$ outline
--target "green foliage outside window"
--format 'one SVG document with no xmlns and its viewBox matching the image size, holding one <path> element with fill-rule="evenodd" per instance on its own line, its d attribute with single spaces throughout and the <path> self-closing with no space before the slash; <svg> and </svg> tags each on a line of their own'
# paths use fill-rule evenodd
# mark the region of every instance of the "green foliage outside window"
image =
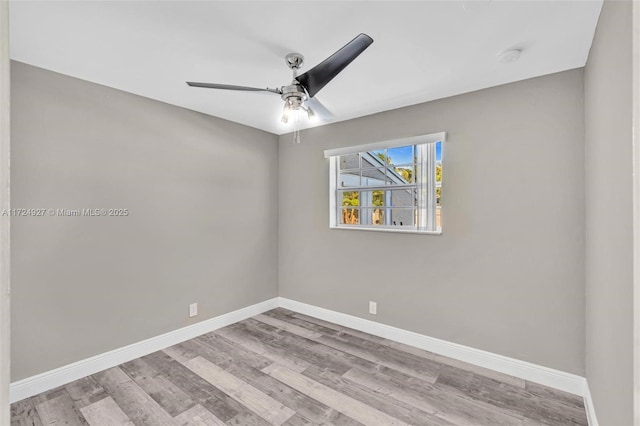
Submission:
<svg viewBox="0 0 640 426">
<path fill-rule="evenodd" d="M 442 183 L 442 163 L 437 163 L 436 166 L 436 182 L 440 183 L 441 181 Z M 436 202 L 438 206 L 441 204 L 441 187 L 439 186 L 437 187 L 436 188 Z"/>
<path fill-rule="evenodd" d="M 378 191 L 373 191 L 372 196 L 372 205 L 375 206 L 384 206 L 384 191 L 382 190 L 376 190 Z"/>
<path fill-rule="evenodd" d="M 343 195 L 342 206 L 348 206 L 355 207 L 359 206 L 359 192 L 357 191 L 353 191 L 351 192 L 344 192 Z"/>
</svg>

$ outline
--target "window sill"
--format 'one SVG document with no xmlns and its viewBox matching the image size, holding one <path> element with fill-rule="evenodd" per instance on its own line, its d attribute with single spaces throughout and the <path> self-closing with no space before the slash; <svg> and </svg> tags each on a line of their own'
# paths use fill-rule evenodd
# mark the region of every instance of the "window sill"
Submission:
<svg viewBox="0 0 640 426">
<path fill-rule="evenodd" d="M 381 232 L 403 234 L 409 234 L 432 235 L 442 235 L 442 231 L 421 231 L 413 229 L 401 229 L 385 228 L 371 227 L 349 226 L 330 226 L 330 229 L 339 230 L 345 230 L 366 231 Z"/>
</svg>

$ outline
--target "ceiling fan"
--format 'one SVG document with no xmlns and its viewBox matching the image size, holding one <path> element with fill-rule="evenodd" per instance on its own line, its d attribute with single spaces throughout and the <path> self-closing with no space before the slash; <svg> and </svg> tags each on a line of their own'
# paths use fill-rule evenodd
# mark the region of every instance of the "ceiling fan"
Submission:
<svg viewBox="0 0 640 426">
<path fill-rule="evenodd" d="M 317 115 L 324 119 L 329 119 L 331 114 L 314 96 L 328 83 L 358 56 L 373 42 L 372 38 L 365 34 L 361 33 L 339 50 L 319 64 L 302 75 L 297 76 L 297 70 L 302 66 L 304 59 L 303 55 L 296 53 L 290 53 L 285 56 L 286 65 L 293 71 L 293 80 L 289 85 L 278 88 L 260 88 L 212 83 L 186 82 L 190 86 L 195 87 L 230 90 L 249 91 L 263 91 L 278 94 L 285 102 L 283 111 L 282 122 L 287 123 L 293 112 L 300 110 L 305 111 L 310 119 Z"/>
</svg>

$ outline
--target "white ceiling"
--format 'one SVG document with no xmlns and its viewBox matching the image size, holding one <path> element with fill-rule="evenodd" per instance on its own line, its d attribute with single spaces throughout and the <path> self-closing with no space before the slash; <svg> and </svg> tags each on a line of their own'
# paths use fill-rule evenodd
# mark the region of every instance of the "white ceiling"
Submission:
<svg viewBox="0 0 640 426">
<path fill-rule="evenodd" d="M 280 134 L 291 132 L 292 126 L 280 123 L 283 102 L 277 95 L 269 93 L 235 92 L 187 87 L 185 80 L 265 87 L 279 87 L 290 83 L 291 75 L 283 56 L 292 51 L 305 54 L 304 72 L 327 57 L 361 32 L 369 34 L 375 41 L 368 49 L 322 90 L 317 97 L 339 121 L 546 74 L 584 66 L 603 1 L 507 1 L 473 0 L 435 2 L 363 1 L 350 2 L 306 1 L 288 2 L 250 1 L 70 1 L 12 1 L 11 6 L 11 57 L 15 60 Z M 524 53 L 518 62 L 503 65 L 497 61 L 497 53 L 510 48 L 522 48 Z"/>
</svg>

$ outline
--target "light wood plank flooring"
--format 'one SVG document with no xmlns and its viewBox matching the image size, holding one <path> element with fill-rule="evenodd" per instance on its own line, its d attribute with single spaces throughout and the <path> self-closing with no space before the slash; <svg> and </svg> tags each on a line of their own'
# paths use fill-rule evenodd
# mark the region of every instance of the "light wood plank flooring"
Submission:
<svg viewBox="0 0 640 426">
<path fill-rule="evenodd" d="M 492 425 L 587 425 L 585 410 L 580 397 L 461 362 L 283 309 L 277 309 L 79 380 L 12 405 L 12 425 L 249 425 Z"/>
</svg>

